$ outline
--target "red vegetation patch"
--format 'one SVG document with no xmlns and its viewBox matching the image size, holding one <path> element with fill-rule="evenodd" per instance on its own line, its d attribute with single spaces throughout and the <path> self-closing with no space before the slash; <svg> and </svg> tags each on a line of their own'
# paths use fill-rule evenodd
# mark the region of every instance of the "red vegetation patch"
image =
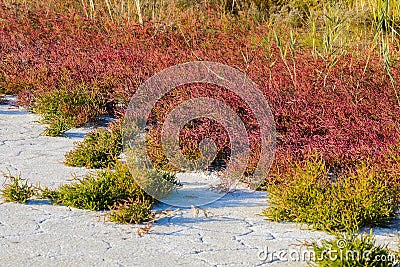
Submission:
<svg viewBox="0 0 400 267">
<path fill-rule="evenodd" d="M 360 56 L 345 55 L 333 67 L 306 49 L 299 48 L 293 57 L 289 56 L 285 59 L 291 70 L 290 74 L 274 43 L 267 49 L 260 44 L 254 44 L 254 40 L 260 39 L 269 29 L 263 28 L 244 30 L 239 28 L 223 30 L 217 19 L 213 28 L 206 31 L 188 26 L 180 27 L 148 24 L 144 26 L 131 24 L 119 25 L 101 23 L 83 18 L 72 10 L 69 14 L 58 14 L 36 10 L 28 10 L 21 4 L 12 9 L 4 6 L 0 9 L 0 89 L 10 93 L 18 93 L 22 104 L 31 104 L 41 93 L 54 90 L 65 84 L 75 91 L 82 82 L 107 90 L 110 102 L 124 106 L 140 84 L 152 75 L 165 68 L 180 63 L 201 59 L 223 63 L 244 70 L 259 85 L 269 102 L 275 119 L 278 137 L 277 164 L 281 164 L 288 155 L 294 160 L 299 160 L 310 151 L 317 151 L 333 166 L 347 165 L 366 158 L 381 159 L 381 153 L 400 139 L 399 120 L 400 110 L 390 81 L 379 57 L 372 54 L 369 59 L 360 50 Z M 392 67 L 393 75 L 398 82 L 400 76 L 399 67 Z M 246 52 L 251 60 L 243 60 Z"/>
</svg>

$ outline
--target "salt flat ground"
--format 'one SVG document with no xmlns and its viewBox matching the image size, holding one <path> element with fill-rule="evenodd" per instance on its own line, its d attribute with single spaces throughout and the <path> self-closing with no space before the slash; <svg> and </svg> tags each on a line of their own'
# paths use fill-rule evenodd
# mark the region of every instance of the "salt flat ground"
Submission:
<svg viewBox="0 0 400 267">
<path fill-rule="evenodd" d="M 148 234 L 138 235 L 139 226 L 129 225 L 120 225 L 105 221 L 103 214 L 53 205 L 46 201 L 33 200 L 24 205 L 11 203 L 0 204 L 0 265 L 4 266 L 58 266 L 62 265 L 83 266 L 95 265 L 108 266 L 173 266 L 177 265 L 198 266 L 258 266 L 262 265 L 285 266 L 306 266 L 306 261 L 293 261 L 302 259 L 308 242 L 330 237 L 326 233 L 308 230 L 292 223 L 277 223 L 266 221 L 264 217 L 258 215 L 267 205 L 266 194 L 261 192 L 253 193 L 242 189 L 228 194 L 220 200 L 203 207 L 209 214 L 208 219 L 201 210 L 197 218 L 190 208 L 177 211 L 174 215 L 154 223 Z M 89 129 L 74 129 L 68 132 L 67 137 L 52 137 L 40 136 L 45 127 L 37 122 L 38 116 L 7 105 L 0 105 L 0 171 L 19 174 L 34 184 L 39 182 L 43 186 L 55 187 L 63 183 L 70 182 L 73 173 L 80 177 L 89 171 L 85 169 L 63 166 L 64 154 L 73 148 L 74 141 L 80 141 Z M 390 228 L 373 229 L 379 244 L 387 244 L 394 249 L 397 245 L 397 235 L 400 229 L 400 223 L 396 220 Z M 286 251 L 291 253 L 292 258 L 277 253 Z M 169 207 L 164 204 L 155 208 L 161 210 Z"/>
</svg>

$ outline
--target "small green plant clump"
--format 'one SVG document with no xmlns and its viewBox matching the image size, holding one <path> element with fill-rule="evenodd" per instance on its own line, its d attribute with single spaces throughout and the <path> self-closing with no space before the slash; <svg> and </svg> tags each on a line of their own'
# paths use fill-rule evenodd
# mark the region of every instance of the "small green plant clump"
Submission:
<svg viewBox="0 0 400 267">
<path fill-rule="evenodd" d="M 376 246 L 373 234 L 369 234 L 358 235 L 352 234 L 342 234 L 331 240 L 323 240 L 321 246 L 315 242 L 312 245 L 314 253 L 313 265 L 316 266 L 333 267 L 350 266 L 354 267 L 375 266 L 389 267 L 394 266 L 398 266 L 398 256 L 395 252 L 388 249 L 387 246 Z"/>
<path fill-rule="evenodd" d="M 146 192 L 151 192 L 151 195 L 160 200 L 182 184 L 177 180 L 175 174 L 177 170 L 168 166 L 163 168 L 159 166 L 159 169 L 153 168 L 152 162 L 148 161 L 146 153 L 148 153 L 142 143 L 135 146 L 128 146 L 125 151 L 125 157 L 128 159 L 127 162 L 129 169 L 140 185 Z"/>
<path fill-rule="evenodd" d="M 14 176 L 10 174 L 4 174 L 6 181 L 4 185 L 4 189 L 0 191 L 1 194 L 4 199 L 5 202 L 13 202 L 24 203 L 31 198 L 34 194 L 35 190 L 34 186 L 28 184 L 27 180 L 22 179 L 20 175 Z M 7 180 L 9 180 L 8 184 Z"/>
<path fill-rule="evenodd" d="M 76 148 L 69 152 L 65 156 L 65 163 L 67 166 L 71 166 L 93 168 L 103 168 L 112 167 L 116 162 L 119 155 L 122 151 L 122 131 L 120 122 L 117 121 L 110 124 L 108 128 L 100 128 L 85 136 L 84 140 L 78 144 Z"/>
<path fill-rule="evenodd" d="M 46 189 L 42 190 L 42 198 L 47 198 L 56 204 L 60 204 L 77 208 L 97 211 L 102 210 L 112 210 L 108 215 L 111 221 L 123 223 L 140 223 L 151 219 L 151 207 L 156 200 L 142 189 L 137 183 L 137 179 L 143 180 L 148 179 L 150 180 L 155 179 L 154 175 L 163 180 L 166 176 L 165 172 L 154 174 L 150 177 L 147 172 L 135 173 L 132 175 L 127 165 L 118 161 L 115 165 L 113 170 L 109 168 L 105 170 L 100 170 L 81 179 L 78 179 L 76 183 L 63 185 L 57 190 L 52 190 Z M 167 175 L 169 179 L 176 179 L 174 174 Z M 170 191 L 170 187 L 168 192 L 162 192 L 167 195 Z"/>
<path fill-rule="evenodd" d="M 109 209 L 117 202 L 131 198 L 139 199 L 143 201 L 148 201 L 153 199 L 148 195 L 139 187 L 134 178 L 129 171 L 127 165 L 119 162 L 119 163 L 115 165 L 115 170 L 110 169 L 100 170 L 81 179 L 76 178 L 77 182 L 63 185 L 53 192 L 47 192 L 46 194 L 56 198 L 50 199 L 56 203 L 77 208 L 97 211 Z"/>
<path fill-rule="evenodd" d="M 64 133 L 71 128 L 81 126 L 93 120 L 106 113 L 106 108 L 107 102 L 106 98 L 100 89 L 93 88 L 83 83 L 77 88 L 67 88 L 66 86 L 54 91 L 43 93 L 36 97 L 33 107 L 33 111 L 41 115 L 42 118 L 41 123 L 49 124 L 44 133 L 46 135 L 53 136 L 57 136 Z"/>
<path fill-rule="evenodd" d="M 320 157 L 315 156 L 310 158 L 303 163 L 294 165 L 291 172 L 284 173 L 279 179 L 283 183 L 277 184 L 271 183 L 266 187 L 269 194 L 270 207 L 264 211 L 264 215 L 275 221 L 288 221 L 308 224 L 317 229 L 332 232 L 342 231 L 349 232 L 359 231 L 360 227 L 382 225 L 393 219 L 398 208 L 398 191 L 394 184 L 389 183 L 390 178 L 386 172 L 374 169 L 370 164 L 364 163 L 359 164 L 354 171 L 350 171 L 332 181 L 328 176 L 326 164 Z"/>
<path fill-rule="evenodd" d="M 129 224 L 133 223 L 138 224 L 144 221 L 148 221 L 152 219 L 152 214 L 151 209 L 153 201 L 147 200 L 144 201 L 140 199 L 127 198 L 129 199 L 116 203 L 111 209 L 111 212 L 109 213 L 109 217 L 111 221 L 115 222 L 124 223 L 129 223 Z"/>
</svg>

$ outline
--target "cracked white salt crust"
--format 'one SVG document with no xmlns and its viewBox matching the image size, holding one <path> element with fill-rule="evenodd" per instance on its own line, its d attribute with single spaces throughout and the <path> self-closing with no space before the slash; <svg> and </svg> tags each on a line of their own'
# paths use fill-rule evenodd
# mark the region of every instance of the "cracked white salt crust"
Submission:
<svg viewBox="0 0 400 267">
<path fill-rule="evenodd" d="M 22 265 L 47 266 L 73 265 L 86 266 L 92 265 L 109 266 L 174 266 L 178 265 L 193 266 L 306 266 L 306 262 L 271 258 L 272 252 L 285 251 L 304 251 L 307 243 L 331 237 L 324 232 L 307 230 L 293 223 L 281 223 L 269 222 L 259 215 L 267 205 L 265 193 L 259 192 L 252 193 L 243 189 L 228 194 L 219 200 L 204 207 L 208 214 L 208 219 L 200 210 L 199 217 L 195 217 L 191 209 L 181 209 L 171 217 L 162 219 L 154 224 L 149 233 L 141 236 L 137 234 L 140 226 L 120 225 L 105 221 L 101 213 L 92 212 L 52 205 L 46 201 L 36 200 L 30 201 L 26 204 L 5 203 L 0 205 L 0 257 L 2 266 L 18 266 Z M 51 137 L 41 136 L 44 126 L 35 121 L 39 119 L 36 115 L 5 105 L 0 105 L 0 171 L 9 171 L 13 174 L 21 173 L 23 178 L 27 178 L 34 184 L 39 182 L 43 186 L 55 187 L 61 184 L 70 182 L 72 173 L 82 176 L 89 172 L 85 169 L 63 166 L 64 154 L 73 148 L 73 142 L 82 140 L 83 136 L 89 129 L 70 130 L 67 137 Z M 391 228 L 374 229 L 378 243 L 387 244 L 392 248 L 396 248 L 397 234 L 400 228 L 399 222 L 395 222 Z M 162 204 L 157 209 L 167 209 L 168 205 Z M 262 253 L 266 251 L 270 253 L 267 257 Z"/>
</svg>

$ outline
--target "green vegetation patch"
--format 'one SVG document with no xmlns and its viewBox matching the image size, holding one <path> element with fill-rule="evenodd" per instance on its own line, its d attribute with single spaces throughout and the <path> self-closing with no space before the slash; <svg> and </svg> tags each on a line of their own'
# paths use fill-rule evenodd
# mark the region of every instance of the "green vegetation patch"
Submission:
<svg viewBox="0 0 400 267">
<path fill-rule="evenodd" d="M 84 83 L 82 83 L 76 88 L 69 88 L 64 86 L 60 89 L 38 95 L 35 100 L 33 107 L 33 111 L 41 115 L 42 118 L 41 123 L 49 124 L 44 133 L 46 135 L 53 136 L 57 136 L 64 133 L 68 130 L 74 127 L 78 127 L 96 119 L 100 116 L 106 113 L 106 108 L 107 102 L 105 94 L 101 92 L 101 90 L 96 88 L 92 88 Z"/>
<path fill-rule="evenodd" d="M 130 198 L 138 198 L 142 200 L 151 200 L 151 197 L 146 194 L 138 185 L 130 173 L 126 165 L 120 163 L 115 166 L 115 170 L 108 169 L 96 171 L 94 174 L 90 174 L 81 179 L 75 178 L 76 182 L 75 183 L 63 185 L 53 192 L 53 197 L 52 201 L 56 203 L 77 208 L 97 211 L 102 210 L 110 209 L 116 202 Z"/>
<path fill-rule="evenodd" d="M 354 267 L 375 266 L 398 266 L 398 257 L 397 253 L 388 249 L 387 246 L 376 246 L 373 234 L 354 235 L 350 235 L 341 235 L 332 240 L 323 240 L 321 245 L 318 245 L 315 241 L 313 244 L 313 250 L 315 254 L 313 265 L 316 266 L 333 267 L 350 266 Z"/>
<path fill-rule="evenodd" d="M 27 180 L 22 179 L 20 175 L 14 176 L 10 174 L 3 174 L 6 180 L 4 184 L 4 189 L 0 191 L 1 194 L 4 199 L 5 202 L 13 202 L 24 203 L 30 198 L 34 195 L 35 190 L 33 186 L 28 184 Z"/>
<path fill-rule="evenodd" d="M 83 209 L 95 211 L 112 210 L 106 214 L 112 222 L 128 223 L 139 223 L 152 220 L 153 215 L 151 209 L 156 200 L 142 189 L 136 181 L 137 179 L 146 180 L 146 179 L 158 181 L 162 179 L 168 179 L 169 182 L 177 182 L 174 173 L 151 171 L 135 172 L 133 176 L 129 170 L 127 165 L 118 161 L 112 169 L 99 170 L 80 179 L 75 177 L 76 183 L 62 185 L 57 189 L 42 188 L 30 185 L 20 177 L 6 176 L 9 182 L 5 183 L 4 188 L 0 193 L 6 202 L 15 202 L 24 203 L 32 197 L 39 199 L 48 199 L 53 203 Z M 161 195 L 165 195 L 171 192 L 172 188 L 163 187 L 159 189 Z"/>
<path fill-rule="evenodd" d="M 129 224 L 133 223 L 137 224 L 146 221 L 151 221 L 152 217 L 151 207 L 153 202 L 149 200 L 142 201 L 141 199 L 135 199 L 129 198 L 128 200 L 124 200 L 115 204 L 114 204 L 109 215 L 110 220 L 114 222 L 125 223 L 129 223 Z"/>
<path fill-rule="evenodd" d="M 76 148 L 69 152 L 65 156 L 65 163 L 67 166 L 71 166 L 93 168 L 105 168 L 113 166 L 116 163 L 118 156 L 122 151 L 122 134 L 121 124 L 118 122 L 111 123 L 108 128 L 100 128 L 85 136 L 84 140 L 78 144 Z"/>
<path fill-rule="evenodd" d="M 313 156 L 301 164 L 293 164 L 292 170 L 279 176 L 280 183 L 271 183 L 266 187 L 269 194 L 269 208 L 264 211 L 264 215 L 274 221 L 288 221 L 308 224 L 317 229 L 332 232 L 341 231 L 352 232 L 357 231 L 364 226 L 370 226 L 383 225 L 393 218 L 398 208 L 398 188 L 392 183 L 390 174 L 384 171 L 376 170 L 368 163 L 360 163 L 354 171 L 350 171 L 335 179 L 328 177 L 326 164 L 319 156 Z"/>
</svg>

